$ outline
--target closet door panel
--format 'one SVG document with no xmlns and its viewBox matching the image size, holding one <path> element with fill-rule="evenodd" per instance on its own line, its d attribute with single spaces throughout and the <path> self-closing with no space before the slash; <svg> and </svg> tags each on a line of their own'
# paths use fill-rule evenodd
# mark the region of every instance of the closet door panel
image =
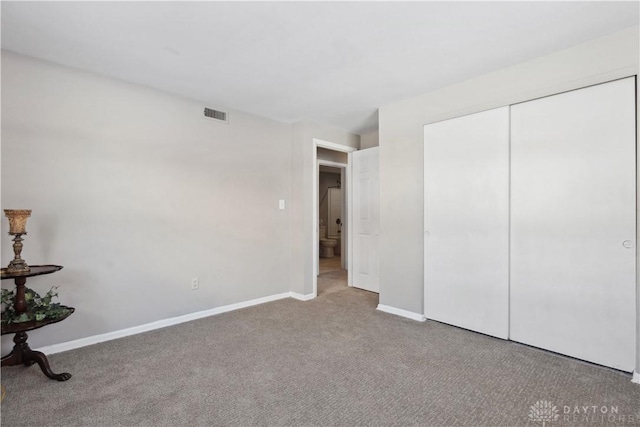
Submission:
<svg viewBox="0 0 640 427">
<path fill-rule="evenodd" d="M 508 338 L 508 238 L 509 216 L 508 200 L 509 156 L 509 108 L 504 107 L 425 126 L 424 173 L 425 205 L 424 209 L 425 317 L 498 337 Z"/>
<path fill-rule="evenodd" d="M 511 106 L 511 258 L 510 335 L 513 340 L 627 371 L 633 370 L 635 338 L 635 179 L 635 80 L 629 78 Z"/>
</svg>

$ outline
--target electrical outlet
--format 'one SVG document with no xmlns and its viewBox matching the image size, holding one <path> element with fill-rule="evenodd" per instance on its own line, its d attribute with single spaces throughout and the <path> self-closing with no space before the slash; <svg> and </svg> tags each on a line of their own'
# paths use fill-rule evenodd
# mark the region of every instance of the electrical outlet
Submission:
<svg viewBox="0 0 640 427">
<path fill-rule="evenodd" d="M 196 278 L 192 278 L 191 283 L 191 289 L 194 290 L 198 290 L 199 288 L 199 280 L 196 276 Z"/>
</svg>

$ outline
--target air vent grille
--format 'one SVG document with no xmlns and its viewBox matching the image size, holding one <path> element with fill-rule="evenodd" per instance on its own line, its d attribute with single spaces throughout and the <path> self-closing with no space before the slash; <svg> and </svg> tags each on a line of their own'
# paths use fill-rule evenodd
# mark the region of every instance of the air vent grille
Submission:
<svg viewBox="0 0 640 427">
<path fill-rule="evenodd" d="M 204 116 L 210 118 L 223 122 L 228 123 L 228 117 L 227 112 L 217 110 L 205 107 L 204 110 Z"/>
</svg>

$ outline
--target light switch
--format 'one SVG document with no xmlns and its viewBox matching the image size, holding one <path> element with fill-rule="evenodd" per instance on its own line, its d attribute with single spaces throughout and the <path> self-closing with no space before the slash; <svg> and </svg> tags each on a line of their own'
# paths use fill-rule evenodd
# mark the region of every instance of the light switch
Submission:
<svg viewBox="0 0 640 427">
<path fill-rule="evenodd" d="M 280 210 L 284 210 L 285 208 L 285 200 L 279 200 L 279 208 Z"/>
</svg>

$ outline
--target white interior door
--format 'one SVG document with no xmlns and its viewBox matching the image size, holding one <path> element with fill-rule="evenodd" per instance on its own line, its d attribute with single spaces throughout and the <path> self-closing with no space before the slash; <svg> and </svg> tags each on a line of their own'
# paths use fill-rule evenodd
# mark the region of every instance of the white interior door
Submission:
<svg viewBox="0 0 640 427">
<path fill-rule="evenodd" d="M 425 167 L 424 171 L 425 205 L 424 209 L 425 229 L 425 273 L 425 317 L 502 338 L 508 338 L 509 268 L 509 107 L 504 107 L 425 126 Z"/>
<path fill-rule="evenodd" d="M 511 298 L 510 335 L 513 340 L 626 371 L 633 371 L 635 342 L 635 178 L 635 83 L 633 77 L 515 105 L 511 109 L 511 179 Z"/>
<path fill-rule="evenodd" d="M 353 259 L 352 264 L 353 286 L 373 292 L 379 292 L 379 253 L 378 249 L 379 231 L 379 149 L 376 147 L 352 153 L 353 196 L 352 200 L 353 206 Z"/>
</svg>

